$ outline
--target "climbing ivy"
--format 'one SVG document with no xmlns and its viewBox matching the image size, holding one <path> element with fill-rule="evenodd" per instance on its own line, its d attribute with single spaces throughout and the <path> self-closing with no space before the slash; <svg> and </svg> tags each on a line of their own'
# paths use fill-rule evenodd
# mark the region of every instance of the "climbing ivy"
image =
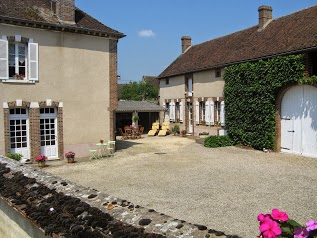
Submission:
<svg viewBox="0 0 317 238">
<path fill-rule="evenodd" d="M 228 134 L 235 143 L 253 147 L 257 149 L 274 149 L 275 139 L 275 111 L 276 113 L 275 103 L 279 90 L 283 87 L 292 84 L 300 83 L 311 84 L 317 82 L 317 77 L 304 77 L 304 72 L 305 68 L 303 59 L 303 55 L 292 55 L 288 56 L 281 56 L 266 60 L 262 60 L 255 62 L 250 62 L 238 64 L 226 67 L 224 76 L 225 84 L 224 90 L 225 104 L 226 127 Z"/>
</svg>

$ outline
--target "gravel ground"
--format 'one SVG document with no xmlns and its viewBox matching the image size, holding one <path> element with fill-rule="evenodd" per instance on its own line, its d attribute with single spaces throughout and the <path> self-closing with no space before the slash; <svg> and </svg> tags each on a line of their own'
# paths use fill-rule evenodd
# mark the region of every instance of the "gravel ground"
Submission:
<svg viewBox="0 0 317 238">
<path fill-rule="evenodd" d="M 49 166 L 43 169 L 48 172 L 78 183 L 118 197 L 155 210 L 179 219 L 198 224 L 206 225 L 210 228 L 223 231 L 227 234 L 234 234 L 244 237 L 255 237 L 258 233 L 258 223 L 256 219 L 258 213 L 268 213 L 275 207 L 288 212 L 290 217 L 302 223 L 311 218 L 317 218 L 317 159 L 303 157 L 285 154 L 269 153 L 232 147 L 209 149 L 186 138 L 171 136 L 165 137 L 146 137 L 139 140 L 116 141 L 119 148 L 114 157 L 97 160 L 91 160 L 83 159 L 74 164 L 68 164 L 64 161 L 48 162 Z"/>
</svg>

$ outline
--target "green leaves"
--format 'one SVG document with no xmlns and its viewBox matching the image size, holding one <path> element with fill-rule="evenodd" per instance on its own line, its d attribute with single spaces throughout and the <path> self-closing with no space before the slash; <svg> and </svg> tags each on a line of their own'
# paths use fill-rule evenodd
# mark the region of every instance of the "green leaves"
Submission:
<svg viewBox="0 0 317 238">
<path fill-rule="evenodd" d="M 317 83 L 317 77 L 304 78 L 304 72 L 303 55 L 278 56 L 268 60 L 260 60 L 257 62 L 249 62 L 226 67 L 224 78 L 225 81 L 224 94 L 226 105 L 226 126 L 228 133 L 235 143 L 246 145 L 261 150 L 264 148 L 269 149 L 274 149 L 275 141 L 275 114 L 276 110 L 275 105 L 276 96 L 280 89 L 290 84 L 299 83 Z"/>
<path fill-rule="evenodd" d="M 135 82 L 124 85 L 121 90 L 121 99 L 126 100 L 133 100 L 137 101 L 148 100 L 156 100 L 158 99 L 159 89 L 156 85 L 155 87 L 151 82 L 144 81 L 138 82 L 140 83 Z"/>
</svg>

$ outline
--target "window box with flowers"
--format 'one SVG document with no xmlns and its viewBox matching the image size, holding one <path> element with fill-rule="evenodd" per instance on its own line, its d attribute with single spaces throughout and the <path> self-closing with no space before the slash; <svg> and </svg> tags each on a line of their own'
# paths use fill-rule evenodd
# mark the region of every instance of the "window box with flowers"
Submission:
<svg viewBox="0 0 317 238">
<path fill-rule="evenodd" d="M 41 167 L 45 167 L 47 158 L 45 155 L 40 155 L 35 158 L 35 159 L 38 163 L 38 167 L 43 168 Z"/>
<path fill-rule="evenodd" d="M 66 159 L 67 158 L 68 163 L 74 163 L 75 161 L 75 152 L 70 151 L 66 153 L 65 154 Z"/>
</svg>

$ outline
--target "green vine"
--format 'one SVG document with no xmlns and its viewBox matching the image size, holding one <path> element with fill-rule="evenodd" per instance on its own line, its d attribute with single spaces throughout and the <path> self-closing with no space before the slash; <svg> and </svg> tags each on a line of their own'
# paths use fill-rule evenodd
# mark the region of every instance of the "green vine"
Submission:
<svg viewBox="0 0 317 238">
<path fill-rule="evenodd" d="M 304 77 L 304 72 L 305 68 L 303 59 L 303 55 L 292 55 L 288 56 L 281 56 L 266 60 L 261 60 L 257 62 L 253 62 L 243 63 L 226 67 L 224 77 L 225 83 L 224 92 L 226 107 L 225 111 L 226 115 L 226 127 L 229 135 L 235 143 L 253 147 L 257 149 L 274 149 L 275 141 L 275 114 L 276 110 L 275 103 L 279 90 L 283 87 L 293 84 L 316 84 L 317 80 L 317 76 L 308 77 Z"/>
</svg>

